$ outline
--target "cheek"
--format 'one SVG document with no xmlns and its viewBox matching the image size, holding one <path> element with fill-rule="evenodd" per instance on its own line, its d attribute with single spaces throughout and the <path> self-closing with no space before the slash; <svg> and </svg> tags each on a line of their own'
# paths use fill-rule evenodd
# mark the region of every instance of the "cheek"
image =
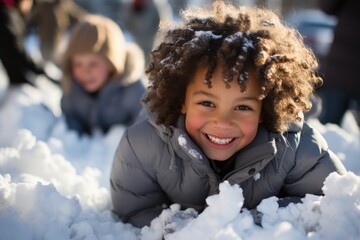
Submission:
<svg viewBox="0 0 360 240">
<path fill-rule="evenodd" d="M 109 73 L 110 73 L 107 69 L 103 68 L 98 68 L 100 69 L 94 69 L 93 73 L 94 77 L 95 75 L 97 79 L 101 79 L 103 81 L 107 80 L 108 76 L 109 78 Z"/>
<path fill-rule="evenodd" d="M 185 125 L 187 132 L 191 134 L 192 135 L 200 129 L 206 124 L 207 120 L 207 118 L 200 114 L 193 114 L 189 113 L 187 114 L 186 115 L 186 121 Z"/>
<path fill-rule="evenodd" d="M 82 69 L 78 68 L 73 68 L 72 71 L 72 73 L 75 78 L 76 79 L 77 79 L 81 80 L 84 74 L 84 71 Z"/>
<path fill-rule="evenodd" d="M 260 122 L 253 120 L 255 121 L 244 122 L 240 125 L 243 135 L 244 133 L 245 138 L 246 138 L 250 141 L 252 141 L 255 137 L 257 133 L 258 127 L 258 123 Z"/>
</svg>

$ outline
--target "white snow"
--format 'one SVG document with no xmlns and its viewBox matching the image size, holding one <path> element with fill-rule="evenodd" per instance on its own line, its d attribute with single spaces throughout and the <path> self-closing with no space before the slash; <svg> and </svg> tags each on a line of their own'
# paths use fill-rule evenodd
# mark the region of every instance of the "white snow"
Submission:
<svg viewBox="0 0 360 240">
<path fill-rule="evenodd" d="M 222 35 L 217 35 L 215 34 L 211 31 L 207 31 L 197 30 L 199 31 L 195 31 L 195 36 L 197 37 L 193 39 L 196 39 L 200 37 L 205 35 L 207 37 L 213 39 L 218 39 L 222 37 Z"/>
<path fill-rule="evenodd" d="M 187 142 L 185 137 L 182 135 L 181 134 L 178 138 L 178 142 L 180 146 L 185 147 L 186 147 Z"/>
</svg>

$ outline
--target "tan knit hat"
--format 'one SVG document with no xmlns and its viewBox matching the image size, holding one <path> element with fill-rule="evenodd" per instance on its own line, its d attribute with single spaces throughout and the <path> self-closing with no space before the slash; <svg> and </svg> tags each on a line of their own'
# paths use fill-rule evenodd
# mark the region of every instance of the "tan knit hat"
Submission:
<svg viewBox="0 0 360 240">
<path fill-rule="evenodd" d="M 124 72 L 126 52 L 126 43 L 125 38 L 119 26 L 109 18 L 99 15 L 90 14 L 85 17 L 83 21 L 79 22 L 74 28 L 68 43 L 64 58 L 64 79 L 63 86 L 65 91 L 69 90 L 69 84 L 71 72 L 71 57 L 76 54 L 91 53 L 99 54 L 107 58 L 114 67 L 116 76 Z"/>
</svg>

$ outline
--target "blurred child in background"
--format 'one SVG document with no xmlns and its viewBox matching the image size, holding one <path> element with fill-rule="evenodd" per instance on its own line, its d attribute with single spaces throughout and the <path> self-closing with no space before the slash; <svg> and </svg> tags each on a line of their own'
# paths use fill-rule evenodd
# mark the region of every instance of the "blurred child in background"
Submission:
<svg viewBox="0 0 360 240">
<path fill-rule="evenodd" d="M 140 99 L 144 92 L 144 57 L 140 48 L 136 45 L 132 43 L 127 43 L 119 26 L 109 18 L 98 15 L 87 15 L 84 20 L 75 26 L 71 36 L 65 53 L 63 71 L 64 76 L 63 83 L 63 96 L 61 102 L 61 107 L 69 128 L 77 131 L 81 134 L 91 134 L 95 129 L 99 129 L 105 133 L 115 124 L 130 125 L 136 118 L 141 108 Z"/>
</svg>

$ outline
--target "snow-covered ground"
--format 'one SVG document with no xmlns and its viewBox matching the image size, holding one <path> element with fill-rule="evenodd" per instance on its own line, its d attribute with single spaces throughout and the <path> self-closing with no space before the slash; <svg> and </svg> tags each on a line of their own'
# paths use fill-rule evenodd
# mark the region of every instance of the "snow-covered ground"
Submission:
<svg viewBox="0 0 360 240">
<path fill-rule="evenodd" d="M 301 204 L 292 204 L 285 208 L 279 208 L 274 197 L 263 201 L 257 209 L 263 213 L 262 228 L 254 224 L 250 213 L 245 209 L 240 212 L 243 202 L 242 189 L 225 183 L 220 185 L 220 194 L 207 198 L 209 207 L 199 215 L 193 210 L 180 211 L 178 205 L 174 204 L 153 221 L 151 226 L 139 229 L 119 221 L 112 215 L 108 179 L 113 156 L 120 138 L 124 130 L 124 126 L 114 126 L 107 135 L 95 131 L 93 136 L 79 136 L 74 132 L 67 129 L 59 107 L 61 90 L 56 86 L 38 77 L 38 88 L 27 85 L 8 89 L 5 76 L 0 72 L 0 239 L 62 239 L 141 239 L 145 240 L 168 239 L 261 239 L 269 238 L 284 239 L 357 239 L 360 235 L 360 136 L 358 127 L 350 114 L 345 117 L 341 128 L 330 124 L 324 126 L 316 120 L 310 121 L 326 138 L 331 148 L 341 159 L 349 172 L 343 176 L 333 174 L 328 177 L 324 184 L 325 197 L 307 195 Z"/>
</svg>

